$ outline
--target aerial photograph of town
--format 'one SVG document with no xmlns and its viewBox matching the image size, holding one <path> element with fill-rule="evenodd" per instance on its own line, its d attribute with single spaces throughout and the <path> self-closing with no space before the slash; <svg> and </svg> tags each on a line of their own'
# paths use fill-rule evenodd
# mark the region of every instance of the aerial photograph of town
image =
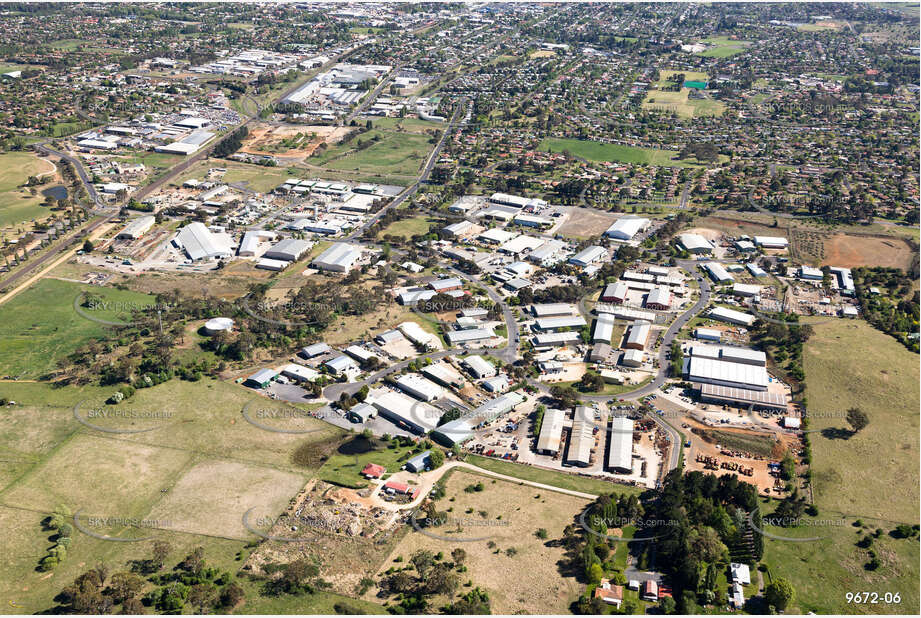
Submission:
<svg viewBox="0 0 921 618">
<path fill-rule="evenodd" d="M 921 5 L 917 2 L 304 2 L 0 2 L 0 615 L 197 614 L 234 615 L 918 615 L 921 610 L 921 378 L 919 374 L 919 224 Z"/>
</svg>

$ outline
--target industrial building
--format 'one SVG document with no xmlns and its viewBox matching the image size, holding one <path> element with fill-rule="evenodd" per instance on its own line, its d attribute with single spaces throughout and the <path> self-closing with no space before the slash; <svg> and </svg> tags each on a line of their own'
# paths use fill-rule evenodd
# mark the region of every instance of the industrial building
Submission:
<svg viewBox="0 0 921 618">
<path fill-rule="evenodd" d="M 464 359 L 464 364 L 470 373 L 477 379 L 495 376 L 497 372 L 495 366 L 481 356 L 477 355 L 471 355 Z"/>
<path fill-rule="evenodd" d="M 586 325 L 585 319 L 582 316 L 574 315 L 572 316 L 562 316 L 539 318 L 535 319 L 535 325 L 536 329 L 543 332 L 554 331 L 564 329 L 580 328 Z"/>
<path fill-rule="evenodd" d="M 324 363 L 324 364 L 334 375 L 351 374 L 349 373 L 356 374 L 360 372 L 359 368 L 353 359 L 343 354 Z"/>
<path fill-rule="evenodd" d="M 762 248 L 773 249 L 788 249 L 788 240 L 783 237 L 761 236 L 755 236 L 754 241 L 756 245 Z"/>
<path fill-rule="evenodd" d="M 733 324 L 749 327 L 754 323 L 755 317 L 750 314 L 722 307 L 714 307 L 707 312 L 707 316 L 713 319 Z"/>
<path fill-rule="evenodd" d="M 421 373 L 427 378 L 443 386 L 451 388 L 462 388 L 464 384 L 463 377 L 449 364 L 442 362 L 437 362 L 422 368 Z"/>
<path fill-rule="evenodd" d="M 564 426 L 565 416 L 564 411 L 557 409 L 551 408 L 545 410 L 536 446 L 536 451 L 541 454 L 550 455 L 554 455 L 559 452 L 561 445 L 562 430 Z"/>
<path fill-rule="evenodd" d="M 650 334 L 651 328 L 650 322 L 643 320 L 637 320 L 631 327 L 623 347 L 629 349 L 644 350 Z"/>
<path fill-rule="evenodd" d="M 626 417 L 615 416 L 611 418 L 608 442 L 608 449 L 607 468 L 611 471 L 618 473 L 628 474 L 632 472 L 633 433 L 634 421 Z"/>
<path fill-rule="evenodd" d="M 526 257 L 530 261 L 545 267 L 553 266 L 563 260 L 566 245 L 562 241 L 556 240 L 549 240 L 533 251 Z"/>
<path fill-rule="evenodd" d="M 734 281 L 734 277 L 723 267 L 723 265 L 717 262 L 709 262 L 703 265 L 711 279 L 717 283 L 726 283 Z"/>
<path fill-rule="evenodd" d="M 492 328 L 477 328 L 451 331 L 446 332 L 445 335 L 451 345 L 468 343 L 478 341 L 488 340 L 497 337 Z"/>
<path fill-rule="evenodd" d="M 839 290 L 842 290 L 847 293 L 853 293 L 855 290 L 851 271 L 849 268 L 837 267 L 830 267 L 829 270 L 833 276 Z"/>
<path fill-rule="evenodd" d="M 581 342 L 581 337 L 579 333 L 571 331 L 566 332 L 557 332 L 540 334 L 532 337 L 531 342 L 536 347 L 551 347 L 575 344 Z"/>
<path fill-rule="evenodd" d="M 589 362 L 596 363 L 603 363 L 607 361 L 612 351 L 612 347 L 607 343 L 597 343 L 593 348 L 589 356 Z"/>
<path fill-rule="evenodd" d="M 365 402 L 361 402 L 350 408 L 346 414 L 346 418 L 352 422 L 357 423 L 364 423 L 377 416 L 377 410 L 371 405 Z"/>
<path fill-rule="evenodd" d="M 692 254 L 707 254 L 712 252 L 714 248 L 713 244 L 704 237 L 698 234 L 690 233 L 684 233 L 679 235 L 679 243 L 684 250 Z"/>
<path fill-rule="evenodd" d="M 575 409 L 566 457 L 566 463 L 573 466 L 586 467 L 590 465 L 591 452 L 595 443 L 595 439 L 592 409 L 586 406 L 577 406 Z"/>
<path fill-rule="evenodd" d="M 474 428 L 468 420 L 464 418 L 458 418 L 442 425 L 433 430 L 431 436 L 437 442 L 449 448 L 459 444 L 463 444 L 474 436 Z"/>
<path fill-rule="evenodd" d="M 569 316 L 576 313 L 576 309 L 575 305 L 564 303 L 552 303 L 548 304 L 534 304 L 531 308 L 531 313 L 537 318 L 541 318 L 557 316 Z"/>
<path fill-rule="evenodd" d="M 822 281 L 824 277 L 824 273 L 819 269 L 805 265 L 800 266 L 798 274 L 799 278 L 806 280 Z"/>
<path fill-rule="evenodd" d="M 760 278 L 767 276 L 767 272 L 752 262 L 746 263 L 746 268 L 753 277 Z"/>
<path fill-rule="evenodd" d="M 721 331 L 714 329 L 701 328 L 697 328 L 694 332 L 694 337 L 700 340 L 713 341 L 720 342 L 722 335 Z"/>
<path fill-rule="evenodd" d="M 261 369 L 247 378 L 245 381 L 245 385 L 255 388 L 264 388 L 270 385 L 278 376 L 278 372 L 271 369 Z"/>
<path fill-rule="evenodd" d="M 492 194 L 489 199 L 490 203 L 522 209 L 527 208 L 538 209 L 546 207 L 549 204 L 544 200 L 537 198 L 529 198 L 498 192 Z"/>
<path fill-rule="evenodd" d="M 626 282 L 622 281 L 617 281 L 606 286 L 599 299 L 599 301 L 617 304 L 622 304 L 626 299 L 629 288 Z"/>
<path fill-rule="evenodd" d="M 134 240 L 138 239 L 152 227 L 155 223 L 155 217 L 151 215 L 146 215 L 137 218 L 128 223 L 116 236 L 117 239 Z"/>
<path fill-rule="evenodd" d="M 361 257 L 361 247 L 346 243 L 335 243 L 313 260 L 312 266 L 322 270 L 345 273 L 350 271 L 355 262 Z"/>
<path fill-rule="evenodd" d="M 597 343 L 610 344 L 613 335 L 614 319 L 613 315 L 609 314 L 600 314 L 596 319 L 594 332 L 592 338 L 592 343 Z"/>
<path fill-rule="evenodd" d="M 427 450 L 413 457 L 406 462 L 405 469 L 411 472 L 418 473 L 427 470 L 431 464 L 431 451 Z"/>
<path fill-rule="evenodd" d="M 629 367 L 640 367 L 644 364 L 645 355 L 643 351 L 639 349 L 626 349 L 623 354 L 620 361 L 621 365 Z"/>
<path fill-rule="evenodd" d="M 711 359 L 698 356 L 692 356 L 684 359 L 684 373 L 686 378 L 693 382 L 758 391 L 767 391 L 768 377 L 766 369 L 760 366 Z"/>
<path fill-rule="evenodd" d="M 569 263 L 578 266 L 585 267 L 604 258 L 607 254 L 607 252 L 603 247 L 592 245 L 569 259 Z"/>
<path fill-rule="evenodd" d="M 401 390 L 414 397 L 423 401 L 430 402 L 440 398 L 445 394 L 441 387 L 417 374 L 404 374 L 395 380 L 396 385 Z"/>
<path fill-rule="evenodd" d="M 190 260 L 196 261 L 210 259 L 223 259 L 230 258 L 232 254 L 230 237 L 225 233 L 212 233 L 203 223 L 193 222 L 180 229 L 173 241 L 174 245 L 184 250 Z"/>
<path fill-rule="evenodd" d="M 784 395 L 780 393 L 775 393 L 708 384 L 700 384 L 697 395 L 702 402 L 720 405 L 728 405 L 739 408 L 776 413 L 785 413 L 787 409 Z"/>
<path fill-rule="evenodd" d="M 378 411 L 380 416 L 389 420 L 399 426 L 418 434 L 424 434 L 434 429 L 443 412 L 432 406 L 394 391 L 387 390 L 380 394 L 374 394 L 371 402 Z"/>
<path fill-rule="evenodd" d="M 291 262 L 266 258 L 260 258 L 257 262 L 255 268 L 279 272 L 285 269 Z"/>
<path fill-rule="evenodd" d="M 313 243 L 303 240 L 292 238 L 287 238 L 282 240 L 270 248 L 262 257 L 289 262 L 296 262 L 306 252 L 313 246 Z"/>
<path fill-rule="evenodd" d="M 645 307 L 658 310 L 667 310 L 670 308 L 672 301 L 672 292 L 667 286 L 658 286 L 649 292 L 645 301 Z"/>
<path fill-rule="evenodd" d="M 268 240 L 273 240 L 277 235 L 275 232 L 262 230 L 251 230 L 244 233 L 237 252 L 238 256 L 244 257 L 256 255 L 259 243 Z"/>
<path fill-rule="evenodd" d="M 638 233 L 646 229 L 650 223 L 649 219 L 638 217 L 623 217 L 614 222 L 605 232 L 604 236 L 614 239 L 626 241 L 630 240 Z"/>
<path fill-rule="evenodd" d="M 734 282 L 732 290 L 733 295 L 743 297 L 750 297 L 759 296 L 761 292 L 761 286 L 749 284 L 735 283 Z"/>
<path fill-rule="evenodd" d="M 302 348 L 300 352 L 301 356 L 308 359 L 316 357 L 330 352 L 331 348 L 327 343 L 319 342 Z"/>
<path fill-rule="evenodd" d="M 294 363 L 290 363 L 282 368 L 281 373 L 286 377 L 299 382 L 308 382 L 316 379 L 321 375 L 317 370 Z"/>
<path fill-rule="evenodd" d="M 699 357 L 764 367 L 766 366 L 766 354 L 761 351 L 734 346 L 723 346 L 703 344 L 693 344 L 687 348 L 687 355 Z"/>
<path fill-rule="evenodd" d="M 656 314 L 651 312 L 639 310 L 631 308 L 614 305 L 597 304 L 594 309 L 597 314 L 608 313 L 614 315 L 615 318 L 633 321 L 636 320 L 643 320 L 654 324 L 656 320 Z"/>
</svg>

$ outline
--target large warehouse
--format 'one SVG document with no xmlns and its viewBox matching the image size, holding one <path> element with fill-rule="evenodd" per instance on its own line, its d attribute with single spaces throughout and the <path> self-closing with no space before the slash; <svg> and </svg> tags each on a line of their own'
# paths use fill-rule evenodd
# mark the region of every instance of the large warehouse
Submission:
<svg viewBox="0 0 921 618">
<path fill-rule="evenodd" d="M 634 422 L 630 418 L 614 416 L 611 420 L 609 436 L 607 468 L 612 471 L 627 474 L 632 473 L 633 430 Z"/>
<path fill-rule="evenodd" d="M 580 328 L 586 325 L 585 319 L 580 316 L 558 316 L 556 317 L 540 318 L 536 319 L 535 323 L 536 329 L 544 332 L 562 329 Z"/>
<path fill-rule="evenodd" d="M 787 409 L 785 398 L 783 394 L 729 387 L 710 384 L 701 384 L 698 389 L 700 401 L 722 405 L 729 405 L 744 409 L 762 410 L 777 413 L 785 413 Z"/>
<path fill-rule="evenodd" d="M 318 269 L 336 272 L 349 272 L 351 268 L 361 255 L 361 247 L 345 243 L 335 243 L 313 260 L 312 265 Z"/>
<path fill-rule="evenodd" d="M 626 241 L 631 239 L 638 233 L 646 229 L 650 223 L 649 219 L 638 217 L 623 217 L 614 222 L 606 231 L 603 235 L 613 239 Z"/>
<path fill-rule="evenodd" d="M 707 271 L 709 276 L 717 283 L 725 283 L 734 281 L 734 277 L 723 267 L 723 265 L 717 262 L 709 262 L 704 265 L 704 267 Z"/>
<path fill-rule="evenodd" d="M 136 240 L 149 230 L 155 224 L 155 217 L 151 215 L 144 215 L 133 220 L 120 231 L 116 237 L 118 239 Z"/>
<path fill-rule="evenodd" d="M 687 379 L 693 382 L 759 391 L 767 391 L 768 375 L 766 370 L 763 366 L 745 364 L 695 356 L 684 359 L 684 373 Z"/>
<path fill-rule="evenodd" d="M 192 222 L 180 230 L 173 241 L 175 245 L 184 250 L 188 257 L 194 261 L 209 259 L 222 259 L 232 257 L 230 237 L 224 233 L 213 234 L 202 222 Z"/>
<path fill-rule="evenodd" d="M 644 350 L 650 334 L 651 325 L 648 321 L 640 320 L 636 320 L 632 326 L 623 347 L 629 349 Z"/>
<path fill-rule="evenodd" d="M 586 467 L 590 465 L 591 452 L 595 444 L 594 425 L 592 421 L 593 415 L 591 408 L 584 406 L 576 406 L 566 456 L 566 463 L 573 466 Z"/>
<path fill-rule="evenodd" d="M 733 324 L 749 327 L 754 323 L 755 317 L 750 314 L 722 307 L 713 307 L 706 315 L 713 319 Z"/>
<path fill-rule="evenodd" d="M 569 259 L 569 263 L 578 266 L 585 267 L 601 259 L 607 255 L 607 251 L 602 247 L 593 245 L 588 247 L 571 258 Z"/>
<path fill-rule="evenodd" d="M 441 387 L 417 374 L 406 374 L 395 380 L 396 384 L 401 390 L 414 397 L 423 401 L 430 402 L 440 398 L 444 393 Z"/>
<path fill-rule="evenodd" d="M 379 412 L 380 416 L 385 418 L 399 426 L 419 434 L 424 434 L 434 429 L 443 412 L 432 406 L 418 401 L 398 392 L 388 390 L 380 394 L 374 394 L 371 403 Z"/>
<path fill-rule="evenodd" d="M 296 262 L 307 251 L 313 246 L 313 243 L 303 240 L 292 238 L 287 238 L 282 240 L 270 248 L 264 255 L 265 258 L 280 260 L 290 262 Z"/>
<path fill-rule="evenodd" d="M 601 343 L 610 344 L 613 335 L 614 319 L 613 315 L 609 314 L 601 314 L 596 318 L 595 327 L 592 339 L 592 343 Z"/>
<path fill-rule="evenodd" d="M 679 243 L 688 253 L 697 254 L 704 254 L 711 253 L 714 247 L 711 242 L 699 234 L 691 233 L 685 233 L 678 235 Z"/>
<path fill-rule="evenodd" d="M 554 455 L 559 452 L 561 444 L 561 439 L 565 418 L 565 413 L 561 410 L 552 408 L 545 410 L 538 439 L 536 449 L 539 454 Z"/>
</svg>

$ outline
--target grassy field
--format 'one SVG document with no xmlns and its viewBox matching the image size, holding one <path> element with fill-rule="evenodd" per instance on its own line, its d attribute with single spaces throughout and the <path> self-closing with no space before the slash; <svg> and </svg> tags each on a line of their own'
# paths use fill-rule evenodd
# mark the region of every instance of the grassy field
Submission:
<svg viewBox="0 0 921 618">
<path fill-rule="evenodd" d="M 399 236 L 405 239 L 410 238 L 415 235 L 427 234 L 433 220 L 427 217 L 421 216 L 400 220 L 390 224 L 379 233 L 378 238 L 387 235 Z"/>
<path fill-rule="evenodd" d="M 548 485 L 565 489 L 595 494 L 600 494 L 613 492 L 622 493 L 642 493 L 642 489 L 557 471 L 475 455 L 467 455 L 466 462 L 490 471 Z"/>
<path fill-rule="evenodd" d="M 190 168 L 173 183 L 179 185 L 190 179 L 203 180 L 210 168 L 221 167 L 227 170 L 222 179 L 226 183 L 241 183 L 251 190 L 263 193 L 270 192 L 290 178 L 294 176 L 287 167 L 267 167 L 249 164 L 222 159 L 213 159 L 209 158 L 198 163 Z"/>
<path fill-rule="evenodd" d="M 715 58 L 727 58 L 744 52 L 750 43 L 743 41 L 733 40 L 727 37 L 711 37 L 700 42 L 708 46 L 708 49 L 695 55 L 702 57 Z"/>
<path fill-rule="evenodd" d="M 821 508 L 815 525 L 792 528 L 765 527 L 765 531 L 771 534 L 791 538 L 824 538 L 810 542 L 793 542 L 766 538 L 763 561 L 769 568 L 769 574 L 764 574 L 766 585 L 772 577 L 785 577 L 792 583 L 796 593 L 793 606 L 787 608 L 786 613 L 845 614 L 917 614 L 919 609 L 918 575 L 919 552 L 917 539 L 898 539 L 890 537 L 891 526 L 881 525 L 884 532 L 867 550 L 857 547 L 855 543 L 878 526 L 875 522 L 863 521 L 870 526 L 866 529 L 855 528 L 853 518 L 842 519 L 823 513 Z M 901 594 L 900 604 L 848 604 L 844 594 L 864 591 L 877 592 L 882 596 L 886 592 Z M 875 551 L 882 564 L 877 570 L 867 570 L 864 566 L 869 560 L 868 549 Z M 769 514 L 772 508 L 763 506 Z"/>
<path fill-rule="evenodd" d="M 408 133 L 388 135 L 372 145 L 362 150 L 355 150 L 327 164 L 328 168 L 340 170 L 353 170 L 367 173 L 384 174 L 396 174 L 409 175 L 417 173 L 424 159 L 432 147 L 428 136 Z"/>
<path fill-rule="evenodd" d="M 707 116 L 722 116 L 725 106 L 722 102 L 712 99 L 689 99 L 689 88 L 682 88 L 679 92 L 667 91 L 651 91 L 647 93 L 642 105 L 645 109 L 677 113 L 679 117 L 688 118 Z"/>
<path fill-rule="evenodd" d="M 816 503 L 821 511 L 832 511 L 866 517 L 875 517 L 913 524 L 918 522 L 919 482 L 918 357 L 887 335 L 858 320 L 836 320 L 814 325 L 815 333 L 805 346 L 804 364 L 809 410 L 816 414 L 809 429 L 829 429 L 833 431 L 811 433 Z M 855 436 L 833 430 L 848 427 L 842 415 L 851 407 L 859 407 L 869 416 L 870 424 Z"/>
<path fill-rule="evenodd" d="M 729 431 L 711 430 L 701 430 L 700 434 L 708 442 L 733 449 L 737 449 L 758 455 L 766 456 L 770 456 L 772 452 L 774 443 L 774 439 L 767 436 L 753 435 Z"/>
<path fill-rule="evenodd" d="M 575 139 L 553 138 L 547 138 L 540 143 L 539 150 L 544 151 L 561 152 L 566 151 L 575 156 L 598 162 L 615 162 L 674 167 L 700 167 L 699 165 L 676 159 L 677 151 L 635 147 Z"/>
<path fill-rule="evenodd" d="M 54 171 L 51 163 L 27 152 L 10 152 L 0 154 L 0 227 L 16 225 L 48 214 L 48 210 L 41 206 L 44 199 L 40 192 L 41 186 L 35 197 L 27 190 L 19 187 L 28 180 L 29 176 Z"/>
<path fill-rule="evenodd" d="M 49 533 L 39 526 L 44 514 L 61 503 L 88 516 L 150 519 L 156 522 L 156 527 L 144 531 L 109 526 L 95 530 L 100 534 L 130 538 L 149 536 L 172 543 L 176 561 L 197 545 L 205 546 L 208 562 L 235 572 L 241 567 L 234 557 L 252 536 L 242 526 L 242 515 L 252 507 L 273 515 L 282 512 L 290 500 L 316 472 L 325 456 L 341 442 L 343 431 L 309 417 L 297 421 L 320 431 L 299 435 L 265 431 L 244 421 L 241 408 L 256 397 L 249 391 L 234 384 L 206 379 L 193 383 L 174 380 L 139 392 L 117 409 L 156 410 L 164 415 L 152 432 L 116 435 L 88 428 L 75 420 L 72 406 L 83 401 L 82 413 L 103 401 L 113 388 L 87 387 L 56 388 L 42 383 L 0 382 L 0 395 L 16 401 L 0 418 L 0 449 L 7 464 L 0 473 L 0 523 L 5 531 L 4 562 L 0 569 L 0 593 L 16 603 L 10 612 L 35 613 L 52 606 L 52 597 L 87 567 L 101 561 L 119 571 L 128 560 L 149 556 L 149 543 L 109 543 L 76 533 L 66 561 L 48 577 L 34 569 L 47 550 Z M 301 598 L 301 606 L 323 612 L 344 598 L 325 593 Z M 247 587 L 247 608 L 287 606 L 279 599 L 259 599 L 256 583 Z M 305 444 L 316 462 L 306 466 L 292 460 L 292 452 Z M 259 399 L 260 407 L 287 405 Z M 376 606 L 355 602 L 355 606 L 373 612 Z M 136 421 L 124 419 L 112 423 L 122 426 Z"/>
<path fill-rule="evenodd" d="M 106 326 L 79 315 L 73 308 L 74 299 L 82 292 L 92 292 L 113 306 L 97 310 L 84 309 L 85 314 L 109 321 L 123 321 L 130 318 L 130 307 L 142 307 L 153 303 L 153 298 L 149 295 L 44 278 L 0 307 L 0 375 L 15 375 L 32 378 L 38 377 L 55 368 L 57 360 L 69 354 L 81 345 L 103 334 Z"/>
<path fill-rule="evenodd" d="M 490 593 L 492 614 L 568 613 L 570 605 L 582 591 L 582 586 L 574 578 L 562 575 L 558 564 L 564 554 L 564 548 L 553 540 L 561 538 L 564 528 L 586 507 L 586 500 L 494 479 L 456 469 L 446 482 L 445 497 L 437 501 L 437 509 L 446 511 L 449 523 L 432 529 L 435 534 L 446 536 L 457 534 L 459 538 L 485 538 L 477 542 L 462 542 L 435 538 L 412 531 L 396 546 L 381 568 L 400 567 L 416 551 L 422 549 L 443 553 L 449 561 L 452 549 L 460 547 L 468 553 L 464 562 L 468 570 L 460 576 L 462 583 L 468 580 Z M 439 597 L 429 599 L 433 607 L 441 607 L 448 599 Z M 483 482 L 483 491 L 467 492 L 465 487 Z M 542 540 L 534 534 L 541 528 L 547 530 L 548 540 Z M 467 590 L 462 586 L 457 592 L 461 594 Z M 402 556 L 404 561 L 396 562 L 397 556 Z M 365 597 L 372 598 L 373 590 Z"/>
</svg>

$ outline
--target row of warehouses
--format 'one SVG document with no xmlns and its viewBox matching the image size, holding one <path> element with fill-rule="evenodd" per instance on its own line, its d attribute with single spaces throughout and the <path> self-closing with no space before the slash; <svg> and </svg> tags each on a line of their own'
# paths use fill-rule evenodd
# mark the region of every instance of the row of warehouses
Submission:
<svg viewBox="0 0 921 618">
<path fill-rule="evenodd" d="M 572 419 L 568 418 L 565 411 L 558 409 L 547 409 L 544 414 L 535 449 L 539 454 L 556 455 L 563 449 L 563 430 L 568 427 L 570 431 L 563 459 L 568 466 L 588 467 L 591 463 L 591 454 L 596 445 L 597 424 L 593 420 L 594 410 L 586 406 L 578 406 L 574 409 Z M 624 417 L 613 417 L 610 421 L 607 446 L 608 452 L 605 466 L 609 471 L 628 474 L 632 471 L 633 437 L 634 420 Z"/>
</svg>

